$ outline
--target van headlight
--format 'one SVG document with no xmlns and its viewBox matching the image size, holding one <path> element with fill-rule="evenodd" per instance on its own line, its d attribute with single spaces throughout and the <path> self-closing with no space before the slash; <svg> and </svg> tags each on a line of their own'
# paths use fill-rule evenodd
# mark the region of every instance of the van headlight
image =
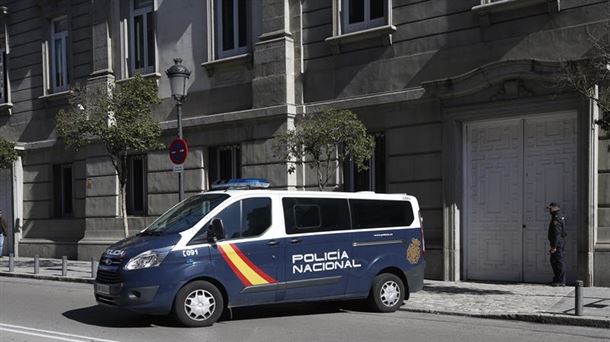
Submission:
<svg viewBox="0 0 610 342">
<path fill-rule="evenodd" d="M 130 259 L 128 263 L 124 267 L 125 270 L 133 270 L 147 268 L 155 267 L 159 266 L 164 259 L 169 253 L 173 247 L 167 247 L 165 248 L 146 251 Z"/>
</svg>

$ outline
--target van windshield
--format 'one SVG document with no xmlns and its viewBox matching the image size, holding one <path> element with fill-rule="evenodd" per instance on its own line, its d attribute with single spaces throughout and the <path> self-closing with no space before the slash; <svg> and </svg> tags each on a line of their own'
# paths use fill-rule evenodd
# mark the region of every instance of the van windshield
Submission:
<svg viewBox="0 0 610 342">
<path fill-rule="evenodd" d="M 197 195 L 189 198 L 165 213 L 156 220 L 146 229 L 140 234 L 145 235 L 157 235 L 171 233 L 177 233 L 190 228 L 202 219 L 206 215 L 229 197 L 229 195 L 223 194 L 205 194 L 203 195 Z"/>
</svg>

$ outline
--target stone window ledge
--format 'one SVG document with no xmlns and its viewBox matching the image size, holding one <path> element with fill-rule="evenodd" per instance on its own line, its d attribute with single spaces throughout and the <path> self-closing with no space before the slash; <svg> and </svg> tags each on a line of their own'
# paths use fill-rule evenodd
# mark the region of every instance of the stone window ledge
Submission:
<svg viewBox="0 0 610 342">
<path fill-rule="evenodd" d="M 67 100 L 68 97 L 71 91 L 69 90 L 65 90 L 67 91 L 55 92 L 57 93 L 52 93 L 45 95 L 39 96 L 38 99 L 45 101 L 58 101 Z"/>
<path fill-rule="evenodd" d="M 560 0 L 496 0 L 498 1 L 483 0 L 488 2 L 472 7 L 471 11 L 475 14 L 479 15 L 481 26 L 489 26 L 489 15 L 495 13 L 507 11 L 543 4 L 547 4 L 549 12 L 560 12 Z"/>
<path fill-rule="evenodd" d="M 233 65 L 237 65 L 242 64 L 248 66 L 252 64 L 252 53 L 245 53 L 243 54 L 239 54 L 237 55 L 201 63 L 201 66 L 205 68 L 207 73 L 209 77 L 213 76 L 216 69 Z"/>
<path fill-rule="evenodd" d="M 9 102 L 5 102 L 7 103 L 0 103 L 0 115 L 8 114 L 9 116 L 12 115 L 12 111 L 13 103 Z"/>
<path fill-rule="evenodd" d="M 140 75 L 144 78 L 151 78 L 157 81 L 158 80 L 162 77 L 161 73 L 157 72 L 151 72 L 153 73 L 142 74 Z M 136 75 L 114 81 L 118 84 L 123 83 L 134 78 L 135 76 Z"/>
<path fill-rule="evenodd" d="M 339 54 L 342 45 L 373 39 L 380 39 L 384 44 L 388 46 L 392 44 L 392 35 L 396 30 L 396 26 L 392 25 L 381 26 L 372 28 L 354 32 L 347 33 L 336 36 L 329 37 L 325 39 L 326 43 L 330 44 L 334 54 Z"/>
</svg>

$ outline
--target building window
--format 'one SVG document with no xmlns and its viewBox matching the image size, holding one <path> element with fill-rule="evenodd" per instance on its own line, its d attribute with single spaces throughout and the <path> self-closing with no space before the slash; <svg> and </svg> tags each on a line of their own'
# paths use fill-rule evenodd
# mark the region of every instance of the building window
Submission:
<svg viewBox="0 0 610 342">
<path fill-rule="evenodd" d="M 0 34 L 0 104 L 7 104 L 12 105 L 11 101 L 11 97 L 9 77 L 9 66 L 8 68 L 10 50 L 9 43 L 8 28 L 8 24 L 6 18 L 2 22 L 2 28 Z M 10 108 L 9 111 L 10 114 Z"/>
<path fill-rule="evenodd" d="M 388 6 L 388 0 L 342 0 L 343 5 L 341 10 L 342 12 L 343 32 L 346 33 L 358 31 L 378 26 L 382 26 L 386 23 L 386 19 Z"/>
<path fill-rule="evenodd" d="M 131 13 L 129 34 L 130 46 L 130 75 L 134 75 L 135 73 L 146 74 L 155 72 L 156 58 L 155 31 L 155 27 L 153 5 L 153 0 L 133 0 L 131 3 Z"/>
<path fill-rule="evenodd" d="M 241 154 L 239 145 L 233 145 L 229 146 L 209 147 L 209 164 L 208 177 L 210 185 L 219 180 L 224 180 L 228 179 L 241 178 Z"/>
<path fill-rule="evenodd" d="M 6 68 L 7 62 L 7 55 L 5 49 L 0 49 L 0 104 L 10 103 L 9 96 L 8 78 L 7 67 Z"/>
<path fill-rule="evenodd" d="M 51 22 L 51 40 L 50 44 L 51 49 L 50 53 L 51 71 L 50 79 L 52 92 L 59 92 L 68 90 L 69 86 L 69 50 L 68 27 L 68 21 L 66 17 L 62 17 Z"/>
<path fill-rule="evenodd" d="M 53 166 L 53 183 L 54 205 L 54 217 L 59 218 L 73 215 L 73 188 L 72 169 L 72 165 L 69 164 L 65 165 L 57 164 Z"/>
<path fill-rule="evenodd" d="M 358 171 L 353 161 L 346 161 L 344 168 L 344 187 L 345 191 L 373 191 L 378 193 L 382 193 L 386 191 L 385 180 L 385 137 L 382 133 L 374 134 L 375 140 L 375 150 L 368 162 L 368 169 L 364 171 Z"/>
<path fill-rule="evenodd" d="M 147 210 L 146 206 L 147 202 L 147 177 L 146 158 L 144 155 L 128 156 L 128 175 L 126 187 L 127 213 L 130 215 L 145 215 Z"/>
<path fill-rule="evenodd" d="M 216 20 L 216 38 L 217 58 L 223 58 L 245 53 L 248 51 L 247 42 L 248 27 L 247 12 L 248 0 L 215 0 Z"/>
</svg>

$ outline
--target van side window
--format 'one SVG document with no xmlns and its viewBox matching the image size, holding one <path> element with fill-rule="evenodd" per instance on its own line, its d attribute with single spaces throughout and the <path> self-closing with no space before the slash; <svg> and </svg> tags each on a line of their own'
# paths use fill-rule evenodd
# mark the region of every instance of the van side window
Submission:
<svg viewBox="0 0 610 342">
<path fill-rule="evenodd" d="M 242 226 L 241 237 L 252 237 L 260 235 L 266 231 L 271 225 L 271 199 L 267 198 L 252 198 L 250 199 L 246 199 L 242 201 Z"/>
<path fill-rule="evenodd" d="M 271 225 L 271 198 L 250 198 L 232 204 L 223 210 L 215 217 L 222 220 L 225 232 L 225 236 L 224 240 L 257 236 L 263 234 Z M 207 242 L 207 236 L 208 224 L 202 228 L 188 244 L 189 245 L 199 244 Z"/>
<path fill-rule="evenodd" d="M 241 205 L 241 201 L 233 204 L 221 211 L 216 217 L 222 220 L 224 228 L 225 235 L 225 239 L 239 238 L 241 233 L 241 224 L 240 219 Z"/>
<path fill-rule="evenodd" d="M 293 207 L 294 215 L 294 219 L 295 225 L 297 229 L 315 229 L 320 227 L 322 219 L 321 220 L 320 208 L 318 205 L 300 204 L 295 204 Z"/>
<path fill-rule="evenodd" d="M 292 234 L 329 231 L 350 230 L 350 225 L 348 204 L 346 199 L 299 198 L 283 198 L 282 202 L 283 206 L 285 225 L 287 234 Z"/>
<path fill-rule="evenodd" d="M 414 220 L 413 210 L 410 202 L 406 201 L 378 200 L 360 200 L 350 199 L 349 202 L 351 208 L 352 224 L 353 229 L 379 228 L 384 227 L 403 227 L 411 225 Z"/>
</svg>

